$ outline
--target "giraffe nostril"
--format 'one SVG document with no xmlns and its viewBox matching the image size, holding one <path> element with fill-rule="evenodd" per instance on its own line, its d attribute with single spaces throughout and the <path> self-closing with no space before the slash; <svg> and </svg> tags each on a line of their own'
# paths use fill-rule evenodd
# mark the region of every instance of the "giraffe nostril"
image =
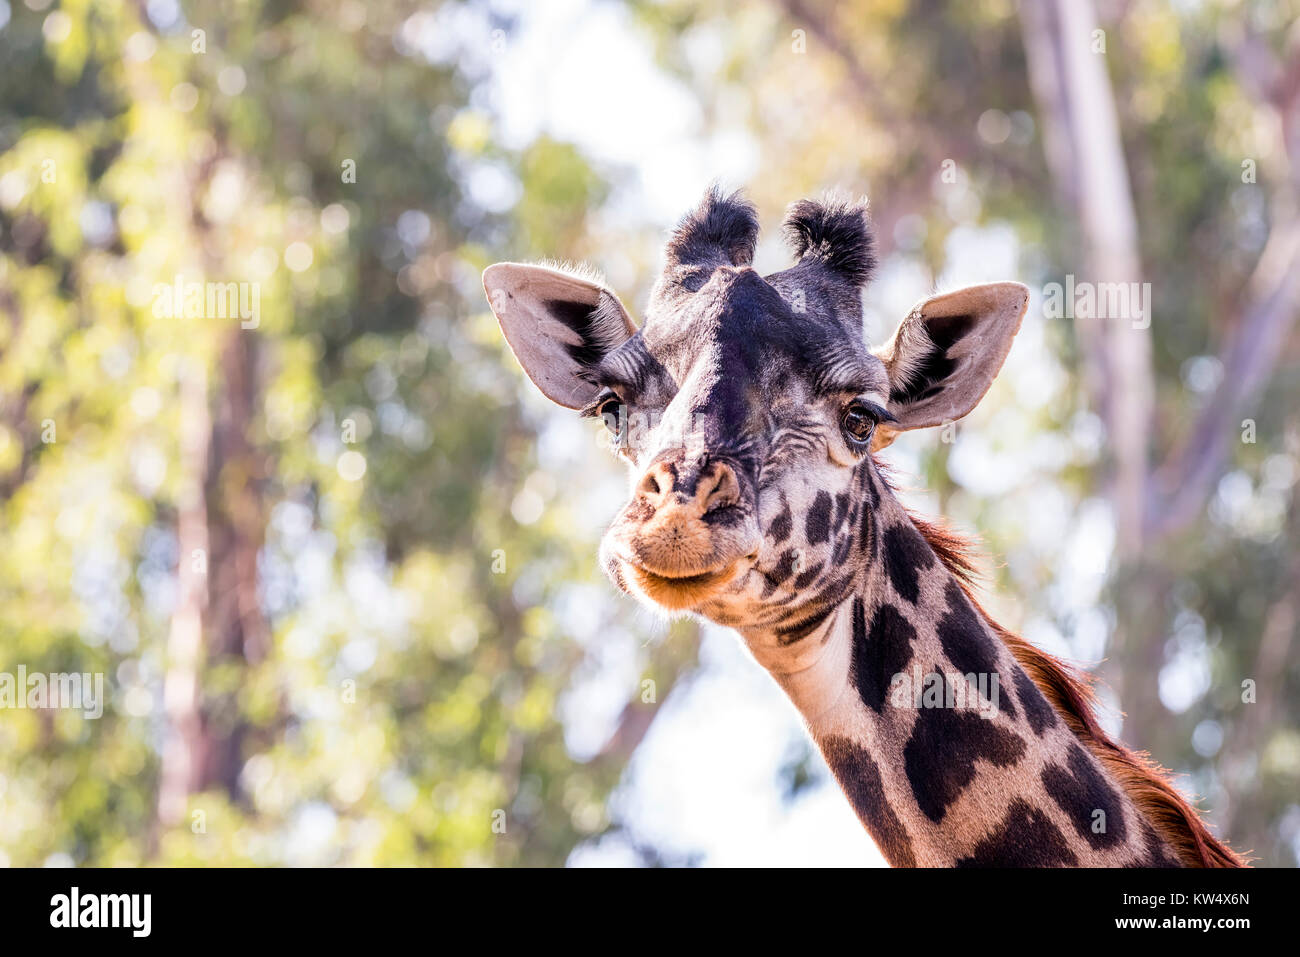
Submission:
<svg viewBox="0 0 1300 957">
<path fill-rule="evenodd" d="M 703 495 L 701 500 L 706 511 L 717 511 L 736 503 L 739 498 L 739 483 L 733 470 L 724 463 L 716 467 L 709 484 L 707 493 Z"/>
<path fill-rule="evenodd" d="M 642 493 L 652 498 L 656 498 L 660 495 L 662 490 L 660 484 L 653 471 L 646 474 L 641 483 L 640 489 Z"/>
</svg>

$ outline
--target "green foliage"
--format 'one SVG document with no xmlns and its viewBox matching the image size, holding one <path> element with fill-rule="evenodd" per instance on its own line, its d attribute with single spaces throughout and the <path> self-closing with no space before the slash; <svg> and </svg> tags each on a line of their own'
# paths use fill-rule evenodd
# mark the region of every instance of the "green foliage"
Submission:
<svg viewBox="0 0 1300 957">
<path fill-rule="evenodd" d="M 540 458 L 541 406 L 505 349 L 480 289 L 480 269 L 498 259 L 592 258 L 631 279 L 619 292 L 633 308 L 652 280 L 660 224 L 607 215 L 622 175 L 547 134 L 521 146 L 501 143 L 487 83 L 491 28 L 509 25 L 487 4 L 331 1 L 185 5 L 176 23 L 149 22 L 146 4 L 81 0 L 38 11 L 12 0 L 0 37 L 0 549 L 0 672 L 102 672 L 107 700 L 98 720 L 72 710 L 0 709 L 0 861 L 15 864 L 559 864 L 583 840 L 623 826 L 605 807 L 635 740 L 578 758 L 566 737 L 565 703 L 599 665 L 595 642 L 623 643 L 660 700 L 697 663 L 695 626 L 681 622 L 660 638 L 598 578 L 582 480 L 603 459 L 593 440 L 557 475 Z M 1157 702 L 1142 742 L 1200 793 L 1233 842 L 1271 864 L 1294 864 L 1300 805 L 1300 675 L 1295 648 L 1297 381 L 1293 354 L 1256 405 L 1256 443 L 1232 442 L 1231 473 L 1205 514 L 1136 569 L 1079 569 L 1063 544 L 1094 521 L 1106 465 L 1069 322 L 1045 319 L 1014 351 L 1007 373 L 950 445 L 933 435 L 898 442 L 902 465 L 935 495 L 921 504 L 981 533 L 991 555 L 992 608 L 1007 625 L 1078 657 L 1118 656 L 1128 693 Z M 945 281 L 957 247 L 1002 226 L 1014 233 L 1018 278 L 1038 287 L 1077 269 L 1080 238 L 1054 198 L 1015 3 L 841 3 L 634 2 L 631 6 L 662 67 L 681 78 L 700 106 L 704 135 L 745 133 L 759 159 L 749 189 L 767 223 L 791 200 L 832 186 L 870 193 L 883 255 L 922 286 Z M 1261 192 L 1284 171 L 1260 148 L 1265 122 L 1228 61 L 1239 5 L 1143 2 L 1109 30 L 1107 55 L 1137 208 L 1144 271 L 1160 293 L 1153 337 L 1159 456 L 1185 438 L 1200 398 L 1188 370 L 1217 346 L 1269 228 Z M 189 555 L 181 531 L 198 498 L 212 558 L 197 677 L 201 738 L 232 757 L 193 788 L 177 821 L 158 812 L 184 659 L 177 640 Z M 159 295 L 176 279 L 257 285 L 258 322 L 159 314 Z M 1096 640 L 1151 582 L 1163 587 L 1144 643 L 1113 649 Z M 1206 668 L 1211 680 L 1176 714 L 1158 704 L 1160 675 Z M 869 324 L 882 339 L 903 308 L 880 283 L 867 296 Z M 1265 3 L 1255 15 L 1280 56 L 1295 3 Z M 820 767 L 805 746 L 776 775 L 793 799 Z M 994 493 L 961 468 L 974 443 L 997 480 Z M 583 642 L 563 609 L 580 601 L 598 639 Z M 485 170 L 504 185 L 496 197 L 470 187 Z M 1259 159 L 1259 185 L 1241 182 L 1241 161 Z M 626 715 L 648 707 L 629 681 Z M 1242 704 L 1242 681 L 1259 684 L 1258 704 Z M 424 56 L 429 36 L 455 49 Z"/>
<path fill-rule="evenodd" d="M 504 359 L 476 278 L 486 256 L 573 247 L 603 195 L 602 180 L 570 145 L 542 139 L 517 154 L 493 145 L 491 122 L 471 123 L 469 76 L 392 43 L 415 3 L 252 4 L 220 11 L 188 3 L 180 22 L 157 25 L 131 3 L 68 4 L 39 14 L 16 3 L 0 37 L 0 179 L 0 521 L 8 546 L 0 556 L 0 670 L 104 672 L 108 704 L 98 721 L 64 711 L 0 710 L 0 859 L 21 866 L 64 857 L 78 864 L 554 864 L 607 823 L 602 804 L 627 755 L 583 764 L 567 751 L 557 705 L 585 653 L 546 610 L 562 588 L 597 578 L 589 549 L 553 517 L 531 529 L 513 520 L 508 505 L 533 466 L 534 435 L 517 400 L 519 376 Z M 231 625 L 210 616 L 199 675 L 205 736 L 237 751 L 233 778 L 208 780 L 177 823 L 161 822 L 157 810 L 174 656 L 167 641 L 177 603 L 178 517 L 186 507 L 186 383 L 204 382 L 218 430 L 208 447 L 207 513 L 214 550 L 248 518 L 263 537 L 257 581 L 270 639 L 217 652 Z M 176 278 L 259 284 L 261 317 L 253 330 L 236 319 L 158 316 L 158 289 Z M 480 155 L 508 165 L 528 197 L 509 217 L 479 210 L 461 188 L 462 169 Z M 220 424 L 240 400 L 252 404 L 242 436 L 253 456 L 224 458 Z M 230 347 L 239 340 L 255 344 L 254 377 L 232 383 Z M 344 477 L 346 452 L 362 455 L 364 477 Z M 521 569 L 532 583 L 524 600 L 515 594 Z"/>
</svg>

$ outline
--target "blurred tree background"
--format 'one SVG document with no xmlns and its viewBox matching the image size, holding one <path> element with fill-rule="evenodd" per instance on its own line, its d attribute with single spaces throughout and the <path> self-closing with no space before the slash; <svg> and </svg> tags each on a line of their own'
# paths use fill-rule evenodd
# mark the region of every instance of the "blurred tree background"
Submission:
<svg viewBox="0 0 1300 957">
<path fill-rule="evenodd" d="M 594 436 L 534 395 L 504 348 L 482 295 L 480 269 L 497 259 L 590 259 L 635 308 L 652 283 L 665 212 L 636 202 L 655 170 L 590 145 L 621 118 L 571 104 L 589 140 L 544 129 L 513 135 L 500 81 L 529 34 L 594 87 L 624 96 L 634 125 L 648 93 L 583 63 L 593 51 L 524 4 L 248 0 L 223 8 L 164 0 L 0 0 L 0 600 L 0 672 L 104 672 L 107 704 L 98 721 L 71 710 L 0 710 L 0 863 L 554 864 L 615 835 L 645 864 L 694 859 L 644 836 L 612 795 L 668 697 L 689 694 L 701 643 L 695 624 L 658 625 L 603 583 L 593 560 L 608 486 L 621 480 Z M 881 342 L 912 301 L 952 279 L 1142 279 L 1153 287 L 1150 329 L 1047 315 L 1038 294 L 1002 380 L 952 442 L 909 435 L 890 456 L 929 493 L 911 501 L 981 536 L 997 616 L 1051 650 L 1098 667 L 1124 738 L 1182 774 L 1222 833 L 1267 864 L 1295 866 L 1300 845 L 1299 464 L 1300 357 L 1293 328 L 1300 297 L 1300 34 L 1295 0 L 1174 4 L 1145 0 L 944 3 L 933 0 L 575 3 L 570 23 L 608 11 L 690 103 L 688 129 L 701 143 L 730 145 L 690 189 L 716 176 L 748 186 L 768 226 L 759 264 L 783 265 L 774 226 L 785 203 L 832 186 L 870 194 L 884 263 L 867 299 L 869 337 Z M 158 295 L 175 280 L 256 285 L 256 319 L 167 316 Z M 771 774 L 790 800 L 825 771 L 805 746 Z M 527 82 L 547 86 L 547 62 Z"/>
</svg>

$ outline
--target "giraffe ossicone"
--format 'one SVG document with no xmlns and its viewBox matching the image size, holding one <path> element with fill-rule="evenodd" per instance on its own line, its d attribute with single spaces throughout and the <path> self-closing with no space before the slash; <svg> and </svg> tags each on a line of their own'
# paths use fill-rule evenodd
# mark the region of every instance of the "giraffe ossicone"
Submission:
<svg viewBox="0 0 1300 957">
<path fill-rule="evenodd" d="M 803 200 L 790 207 L 784 226 L 796 263 L 764 277 L 751 267 L 759 226 L 751 203 L 713 188 L 673 231 L 640 328 L 615 294 L 590 275 L 551 265 L 497 264 L 484 271 L 484 289 L 509 346 L 538 389 L 563 406 L 603 420 L 631 475 L 629 498 L 601 540 L 600 562 L 616 587 L 658 608 L 696 613 L 738 631 L 751 653 L 791 697 L 856 812 L 890 863 L 899 866 L 1233 866 L 1241 864 L 1156 768 L 1109 739 L 1093 717 L 1087 685 L 1071 669 L 990 621 L 971 595 L 967 554 L 953 535 L 906 512 L 873 457 L 902 431 L 954 423 L 979 403 L 1003 364 L 1028 306 L 1028 289 L 1016 282 L 986 283 L 932 296 L 914 307 L 885 345 L 872 351 L 864 339 L 861 295 L 876 262 L 865 202 Z"/>
</svg>

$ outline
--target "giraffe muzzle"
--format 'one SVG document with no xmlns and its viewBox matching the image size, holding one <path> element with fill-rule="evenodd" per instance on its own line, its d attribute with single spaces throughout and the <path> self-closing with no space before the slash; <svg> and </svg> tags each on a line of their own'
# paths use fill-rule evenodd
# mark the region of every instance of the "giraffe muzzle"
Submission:
<svg viewBox="0 0 1300 957">
<path fill-rule="evenodd" d="M 747 504 L 735 469 L 728 463 L 703 457 L 695 463 L 680 459 L 655 461 L 638 482 L 635 496 L 611 529 L 613 552 L 624 579 L 657 604 L 674 610 L 693 607 L 733 580 L 757 551 L 761 540 L 753 508 Z"/>
</svg>

